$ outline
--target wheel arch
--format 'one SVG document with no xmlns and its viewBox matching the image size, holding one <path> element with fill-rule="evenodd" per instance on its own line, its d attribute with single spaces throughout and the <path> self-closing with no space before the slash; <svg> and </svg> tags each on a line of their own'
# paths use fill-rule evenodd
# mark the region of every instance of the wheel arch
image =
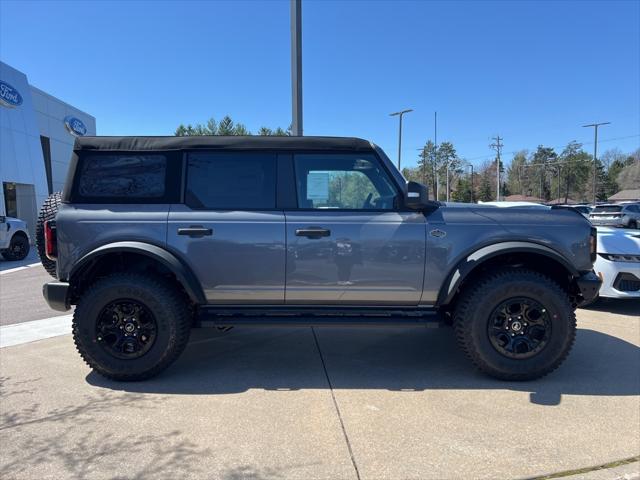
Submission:
<svg viewBox="0 0 640 480">
<path fill-rule="evenodd" d="M 458 262 L 448 275 L 439 292 L 437 304 L 444 306 L 454 303 L 461 287 L 492 267 L 503 266 L 511 266 L 515 267 L 522 266 L 551 276 L 555 278 L 562 274 L 567 281 L 557 282 L 570 293 L 572 293 L 571 279 L 579 276 L 579 273 L 571 263 L 558 252 L 547 246 L 531 242 L 521 241 L 495 243 L 482 247 L 474 251 Z"/>
<path fill-rule="evenodd" d="M 173 254 L 162 247 L 144 242 L 126 241 L 112 243 L 101 246 L 84 255 L 74 266 L 69 273 L 68 280 L 74 290 L 84 283 L 83 280 L 94 274 L 117 269 L 118 264 L 127 266 L 127 271 L 134 266 L 138 260 L 137 266 L 156 269 L 163 273 L 171 274 L 192 302 L 196 304 L 205 304 L 206 300 L 201 286 L 192 270 Z"/>
</svg>

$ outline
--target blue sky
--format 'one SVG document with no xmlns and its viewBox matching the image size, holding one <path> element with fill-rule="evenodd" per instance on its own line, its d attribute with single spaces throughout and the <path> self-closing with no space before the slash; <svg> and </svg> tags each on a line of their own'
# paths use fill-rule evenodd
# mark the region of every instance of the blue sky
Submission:
<svg viewBox="0 0 640 480">
<path fill-rule="evenodd" d="M 616 147 L 626 152 L 640 147 L 640 1 L 528 2 L 335 1 L 303 0 L 303 55 L 305 135 L 352 135 L 371 139 L 383 147 L 394 161 L 397 155 L 397 119 L 387 114 L 406 107 L 416 111 L 406 115 L 403 142 L 403 165 L 415 164 L 418 148 L 433 135 L 433 111 L 438 110 L 438 140 L 452 140 L 460 155 L 478 164 L 491 157 L 490 136 L 502 134 L 506 153 L 543 144 L 560 148 L 570 140 L 580 141 L 591 152 L 593 131 L 580 126 L 595 121 L 612 121 L 612 125 L 601 128 L 601 151 Z M 34 85 L 96 116 L 100 135 L 171 135 L 178 123 L 195 123 L 229 114 L 255 132 L 261 125 L 286 127 L 291 121 L 290 90 L 289 1 L 39 2 L 0 0 L 0 59 L 26 73 Z"/>
</svg>

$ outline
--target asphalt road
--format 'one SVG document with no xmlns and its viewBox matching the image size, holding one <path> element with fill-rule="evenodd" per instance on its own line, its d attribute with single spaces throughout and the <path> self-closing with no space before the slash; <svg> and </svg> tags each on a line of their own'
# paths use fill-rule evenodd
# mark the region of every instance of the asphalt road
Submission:
<svg viewBox="0 0 640 480">
<path fill-rule="evenodd" d="M 0 274 L 0 325 L 7 325 L 42 319 L 66 314 L 52 310 L 46 303 L 42 295 L 42 285 L 53 279 L 41 265 L 27 266 L 27 261 L 17 265 L 9 265 L 13 268 L 26 267 L 17 271 L 12 271 L 5 269 Z M 7 262 L 2 261 L 3 266 L 7 267 Z M 31 259 L 31 264 L 38 259 Z"/>
</svg>

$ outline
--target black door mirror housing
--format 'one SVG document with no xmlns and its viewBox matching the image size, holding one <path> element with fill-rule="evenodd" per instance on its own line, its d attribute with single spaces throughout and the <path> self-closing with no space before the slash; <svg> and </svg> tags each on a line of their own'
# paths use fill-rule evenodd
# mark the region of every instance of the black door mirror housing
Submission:
<svg viewBox="0 0 640 480">
<path fill-rule="evenodd" d="M 407 184 L 405 198 L 405 206 L 413 210 L 428 211 L 432 211 L 438 208 L 439 203 L 434 201 L 429 200 L 428 187 L 420 183 L 412 181 L 408 181 Z"/>
</svg>

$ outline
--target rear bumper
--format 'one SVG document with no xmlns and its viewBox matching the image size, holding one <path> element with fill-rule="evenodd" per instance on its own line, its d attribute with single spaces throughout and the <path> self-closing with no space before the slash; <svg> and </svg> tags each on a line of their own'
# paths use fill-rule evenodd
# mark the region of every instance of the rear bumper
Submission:
<svg viewBox="0 0 640 480">
<path fill-rule="evenodd" d="M 583 299 L 583 303 L 589 302 L 596 298 L 598 294 L 602 281 L 593 271 L 591 271 L 581 275 L 576 281 L 576 283 L 580 291 L 580 293 Z"/>
<path fill-rule="evenodd" d="M 590 217 L 589 219 L 593 226 L 599 226 L 622 227 L 626 226 L 625 220 L 623 218 L 615 219 L 604 219 L 592 218 Z"/>
<path fill-rule="evenodd" d="M 65 282 L 56 281 L 50 282 L 43 285 L 43 295 L 46 301 L 51 308 L 58 311 L 68 311 L 70 307 L 68 300 L 69 283 Z"/>
</svg>

